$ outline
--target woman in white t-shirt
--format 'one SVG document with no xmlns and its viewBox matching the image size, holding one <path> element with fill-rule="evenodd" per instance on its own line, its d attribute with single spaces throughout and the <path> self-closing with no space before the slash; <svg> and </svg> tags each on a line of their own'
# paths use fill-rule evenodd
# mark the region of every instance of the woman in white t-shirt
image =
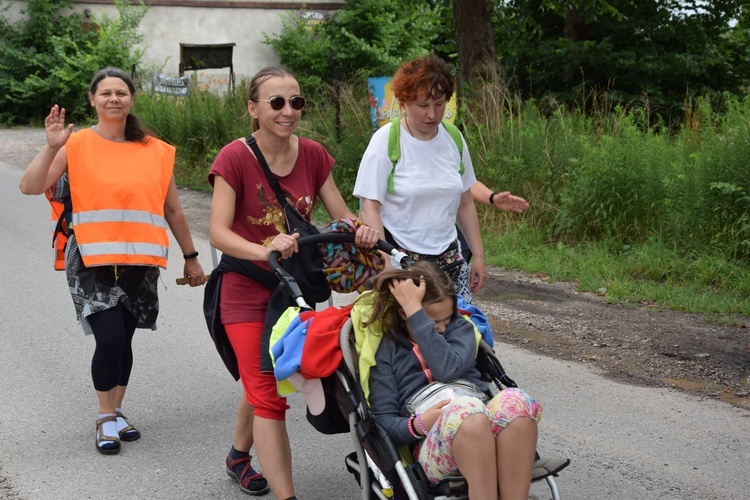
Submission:
<svg viewBox="0 0 750 500">
<path fill-rule="evenodd" d="M 477 214 L 470 189 L 476 180 L 468 149 L 462 136 L 463 147 L 461 153 L 455 140 L 441 122 L 447 101 L 453 93 L 452 67 L 433 53 L 402 64 L 394 76 L 392 90 L 404 114 L 398 123 L 387 124 L 375 132 L 361 161 L 353 194 L 361 199 L 360 220 L 377 229 L 393 243 L 417 260 L 424 259 L 434 261 L 451 276 L 456 291 L 471 304 L 472 294 L 481 290 L 486 279 L 486 267 Z M 392 126 L 400 126 L 400 155 L 395 167 L 389 156 L 388 143 Z M 471 269 L 463 259 L 457 237 L 456 222 L 464 234 L 473 254 Z"/>
</svg>

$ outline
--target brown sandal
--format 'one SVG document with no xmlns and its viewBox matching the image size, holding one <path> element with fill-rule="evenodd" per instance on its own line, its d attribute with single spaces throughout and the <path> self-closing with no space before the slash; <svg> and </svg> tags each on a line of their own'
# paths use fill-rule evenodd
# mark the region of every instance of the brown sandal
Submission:
<svg viewBox="0 0 750 500">
<path fill-rule="evenodd" d="M 109 415 L 96 420 L 96 425 L 95 444 L 96 448 L 100 453 L 110 455 L 119 453 L 121 446 L 119 437 L 107 436 L 102 433 L 102 425 L 106 422 L 116 422 L 116 415 Z"/>
<path fill-rule="evenodd" d="M 123 414 L 121 411 L 116 411 L 116 416 L 125 420 L 127 426 L 119 431 L 119 437 L 121 441 L 131 442 L 137 440 L 141 437 L 141 433 L 135 428 Z"/>
</svg>

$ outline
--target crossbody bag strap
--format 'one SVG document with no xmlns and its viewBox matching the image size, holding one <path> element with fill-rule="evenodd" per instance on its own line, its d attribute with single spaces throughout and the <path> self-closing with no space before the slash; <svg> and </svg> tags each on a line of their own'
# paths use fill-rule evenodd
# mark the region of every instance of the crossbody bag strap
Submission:
<svg viewBox="0 0 750 500">
<path fill-rule="evenodd" d="M 418 359 L 421 365 L 423 371 L 428 380 L 429 384 L 430 383 L 434 382 L 434 378 L 422 355 L 420 350 L 418 344 L 412 341 L 413 348 L 413 352 Z"/>
<path fill-rule="evenodd" d="M 250 135 L 246 136 L 245 141 L 252 151 L 262 168 L 278 200 L 282 207 L 288 203 L 288 202 L 283 192 L 280 187 L 278 180 L 271 171 L 260 149 L 254 136 Z"/>
</svg>

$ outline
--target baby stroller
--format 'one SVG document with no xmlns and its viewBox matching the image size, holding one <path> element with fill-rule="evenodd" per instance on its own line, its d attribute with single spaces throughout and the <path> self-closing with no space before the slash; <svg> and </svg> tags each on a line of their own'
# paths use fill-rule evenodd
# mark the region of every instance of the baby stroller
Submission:
<svg viewBox="0 0 750 500">
<path fill-rule="evenodd" d="M 468 489 L 465 479 L 460 476 L 447 478 L 437 484 L 431 484 L 418 464 L 403 460 L 399 451 L 384 431 L 376 422 L 368 406 L 363 388 L 360 382 L 360 351 L 363 332 L 357 332 L 357 324 L 350 317 L 339 330 L 339 339 L 342 361 L 333 374 L 322 381 L 326 408 L 316 416 L 307 411 L 307 419 L 317 430 L 325 434 L 350 433 L 355 450 L 345 458 L 346 469 L 354 475 L 359 484 L 363 500 L 374 498 L 385 500 L 396 499 L 422 500 L 443 499 L 466 499 Z M 490 387 L 489 398 L 502 389 L 518 386 L 506 373 L 489 344 L 482 339 L 477 357 L 477 367 Z M 570 463 L 569 459 L 543 458 L 537 453 L 532 482 L 546 481 L 553 500 L 561 497 L 554 477 Z M 275 252 L 269 259 L 270 268 L 280 280 L 282 289 L 303 309 L 312 309 L 305 301 L 293 277 L 284 270 L 279 260 L 280 254 Z M 354 242 L 354 235 L 345 233 L 325 233 L 298 239 L 300 246 L 334 242 Z M 382 239 L 376 247 L 392 256 L 405 268 L 414 261 Z"/>
</svg>

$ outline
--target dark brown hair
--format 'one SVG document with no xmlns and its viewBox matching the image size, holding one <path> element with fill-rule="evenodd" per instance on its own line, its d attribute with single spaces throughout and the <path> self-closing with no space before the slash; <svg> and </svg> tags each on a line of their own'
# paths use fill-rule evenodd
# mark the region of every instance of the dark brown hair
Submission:
<svg viewBox="0 0 750 500">
<path fill-rule="evenodd" d="M 429 55 L 417 58 L 402 64 L 396 72 L 393 79 L 392 88 L 395 98 L 401 102 L 414 102 L 422 95 L 438 99 L 444 95 L 447 101 L 452 97 L 454 90 L 453 78 L 451 74 L 453 67 L 435 54 L 431 52 Z"/>
<path fill-rule="evenodd" d="M 90 84 L 89 91 L 92 95 L 96 93 L 99 83 L 104 79 L 108 77 L 120 78 L 127 86 L 130 92 L 131 96 L 135 96 L 136 91 L 134 83 L 132 79 L 127 73 L 120 69 L 115 67 L 107 67 L 96 72 L 93 77 Z M 126 118 L 125 135 L 125 140 L 143 143 L 147 142 L 149 134 L 147 130 L 141 125 L 139 120 L 136 115 L 129 113 Z"/>
<path fill-rule="evenodd" d="M 392 268 L 384 271 L 374 278 L 371 285 L 372 293 L 374 297 L 369 317 L 363 318 L 360 325 L 364 328 L 370 325 L 375 325 L 386 335 L 395 340 L 405 335 L 406 329 L 404 321 L 400 315 L 400 306 L 391 293 L 389 287 L 392 280 L 397 279 L 413 279 L 418 286 L 420 277 L 424 277 L 426 288 L 422 302 L 427 304 L 441 301 L 447 298 L 452 300 L 455 313 L 457 306 L 457 297 L 450 277 L 436 265 L 428 261 L 419 261 L 404 269 L 398 269 Z"/>
<path fill-rule="evenodd" d="M 260 86 L 268 79 L 274 77 L 289 77 L 297 79 L 291 70 L 283 66 L 269 66 L 263 68 L 256 73 L 251 80 L 249 86 L 248 100 L 254 102 L 258 99 Z M 255 118 L 251 118 L 251 131 L 254 132 L 259 129 L 259 121 Z"/>
</svg>

